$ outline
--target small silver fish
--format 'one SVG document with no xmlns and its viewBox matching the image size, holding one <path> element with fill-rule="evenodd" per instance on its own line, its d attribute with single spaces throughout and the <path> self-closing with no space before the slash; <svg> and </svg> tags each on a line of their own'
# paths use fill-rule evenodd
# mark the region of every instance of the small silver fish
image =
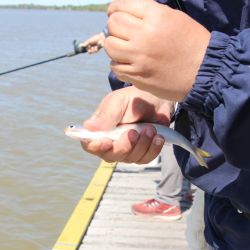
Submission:
<svg viewBox="0 0 250 250">
<path fill-rule="evenodd" d="M 192 154 L 196 159 L 201 166 L 208 168 L 208 167 L 204 159 L 205 158 L 211 157 L 209 153 L 201 149 L 196 147 L 189 142 L 185 137 L 176 131 L 168 127 L 159 124 L 151 123 L 133 123 L 131 124 L 125 124 L 119 125 L 115 128 L 109 131 L 89 131 L 83 128 L 83 127 L 71 125 L 65 129 L 65 134 L 70 137 L 76 140 L 80 141 L 85 139 L 96 140 L 103 138 L 109 138 L 113 140 L 118 140 L 122 133 L 131 129 L 136 130 L 139 134 L 145 126 L 150 124 L 154 126 L 158 134 L 162 135 L 166 141 L 167 144 L 174 144 L 179 146 L 183 148 Z"/>
</svg>

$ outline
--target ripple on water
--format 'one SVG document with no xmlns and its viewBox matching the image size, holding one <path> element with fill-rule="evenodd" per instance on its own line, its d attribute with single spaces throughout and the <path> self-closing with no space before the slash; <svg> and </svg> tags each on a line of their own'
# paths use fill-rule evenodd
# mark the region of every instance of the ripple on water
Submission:
<svg viewBox="0 0 250 250">
<path fill-rule="evenodd" d="M 97 55 L 91 56 L 86 54 L 42 65 L 0 77 L 0 108 L 1 118 L 0 141 L 0 168 L 1 172 L 0 183 L 1 192 L 0 197 L 1 203 L 0 218 L 0 249 L 17 250 L 46 250 L 51 248 L 62 229 L 65 223 L 92 176 L 99 162 L 97 158 L 82 151 L 79 144 L 64 136 L 63 128 L 72 122 L 80 123 L 93 112 L 104 94 L 110 90 L 107 81 L 107 75 L 109 71 L 109 60 L 103 51 Z M 83 40 L 100 31 L 106 23 L 106 13 L 85 12 L 14 10 L 0 10 L 1 19 L 5 24 L 0 31 L 0 35 L 5 38 L 0 41 L 2 54 L 0 59 L 1 65 L 1 72 L 16 67 L 53 57 L 72 50 L 72 39 Z"/>
</svg>

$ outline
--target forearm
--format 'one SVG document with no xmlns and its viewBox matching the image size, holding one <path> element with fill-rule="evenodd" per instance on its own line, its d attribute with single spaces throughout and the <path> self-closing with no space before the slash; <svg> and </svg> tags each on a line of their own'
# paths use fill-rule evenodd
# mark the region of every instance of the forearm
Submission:
<svg viewBox="0 0 250 250">
<path fill-rule="evenodd" d="M 211 135 L 215 138 L 216 142 L 225 154 L 225 158 L 233 165 L 249 169 L 249 158 L 245 152 L 250 146 L 250 137 L 249 133 L 250 121 L 250 117 L 247 115 L 250 109 L 250 86 L 249 82 L 250 76 L 250 46 L 249 42 L 250 36 L 250 29 L 247 29 L 234 38 L 218 32 L 213 32 L 204 60 L 201 66 L 192 89 L 182 103 L 182 107 L 197 113 L 206 118 L 211 125 Z"/>
</svg>

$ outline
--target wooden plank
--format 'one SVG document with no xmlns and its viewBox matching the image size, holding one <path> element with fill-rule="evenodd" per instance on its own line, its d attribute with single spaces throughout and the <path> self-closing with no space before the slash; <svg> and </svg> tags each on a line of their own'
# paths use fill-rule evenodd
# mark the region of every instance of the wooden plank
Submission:
<svg viewBox="0 0 250 250">
<path fill-rule="evenodd" d="M 96 198 L 95 192 L 101 187 L 103 188 L 102 193 L 98 191 L 98 200 L 92 208 L 85 205 L 84 209 L 78 208 L 73 214 L 73 223 L 69 223 L 68 228 L 66 227 L 64 235 L 60 237 L 53 250 L 148 250 L 185 250 L 189 249 L 185 238 L 186 218 L 189 211 L 184 212 L 182 219 L 174 222 L 167 222 L 159 219 L 151 218 L 145 218 L 133 215 L 131 211 L 132 204 L 136 203 L 155 196 L 157 183 L 160 179 L 160 174 L 158 166 L 154 169 L 151 162 L 150 171 L 146 165 L 141 167 L 136 167 L 136 171 L 131 171 L 131 167 L 136 165 L 123 165 L 120 169 L 117 165 L 118 172 L 109 171 L 108 178 L 106 173 L 107 169 L 99 172 L 98 183 L 94 184 L 94 189 L 82 197 L 88 200 L 81 203 L 88 203 Z M 97 209 L 90 217 L 85 209 L 92 209 Z M 82 218 L 88 215 L 88 220 Z M 107 180 L 112 176 L 108 184 Z M 107 183 L 103 189 L 104 182 Z M 65 239 L 69 236 L 70 239 Z"/>
<path fill-rule="evenodd" d="M 156 171 L 141 171 L 136 173 L 132 172 L 114 172 L 93 219 L 79 249 L 84 250 L 140 250 L 187 250 L 188 246 L 185 239 L 186 219 L 188 212 L 184 212 L 182 220 L 170 222 L 152 218 L 143 218 L 132 214 L 131 209 L 131 205 L 135 203 L 155 196 L 156 190 L 156 181 L 161 177 L 157 168 Z"/>
<path fill-rule="evenodd" d="M 166 237 L 167 238 L 157 237 L 146 237 L 142 236 L 134 235 L 134 237 L 128 237 L 121 235 L 116 237 L 106 236 L 102 236 L 98 237 L 96 236 L 92 237 L 86 235 L 82 245 L 86 244 L 99 245 L 101 250 L 103 246 L 120 246 L 122 245 L 126 247 L 140 247 L 140 248 L 157 250 L 166 249 L 173 249 L 171 248 L 178 249 L 178 250 L 183 249 L 187 250 L 187 244 L 183 241 L 183 237 L 178 237 L 169 239 Z M 81 246 L 80 249 L 81 250 Z"/>
<path fill-rule="evenodd" d="M 173 222 L 168 222 L 161 220 L 151 219 L 147 219 L 140 217 L 140 219 L 135 219 L 133 214 L 132 216 L 129 216 L 121 217 L 120 220 L 105 218 L 96 218 L 91 222 L 91 226 L 89 230 L 93 227 L 94 228 L 116 228 L 128 228 L 132 229 L 137 228 L 148 228 L 162 232 L 175 230 L 177 229 L 183 232 L 185 232 L 184 231 L 186 227 L 185 223 L 181 220 L 180 220 Z"/>
</svg>

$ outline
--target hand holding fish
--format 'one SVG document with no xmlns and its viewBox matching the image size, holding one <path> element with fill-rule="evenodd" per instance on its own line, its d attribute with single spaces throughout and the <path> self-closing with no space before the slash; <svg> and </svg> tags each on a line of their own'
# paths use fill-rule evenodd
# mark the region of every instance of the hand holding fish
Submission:
<svg viewBox="0 0 250 250">
<path fill-rule="evenodd" d="M 83 141 L 87 139 L 93 140 L 96 139 L 108 138 L 113 141 L 117 141 L 125 131 L 128 131 L 132 129 L 140 133 L 147 126 L 153 126 L 157 133 L 163 136 L 164 139 L 170 144 L 174 144 L 180 146 L 190 152 L 196 159 L 201 166 L 208 168 L 204 158 L 210 157 L 209 153 L 193 146 L 187 139 L 177 132 L 163 125 L 156 124 L 142 123 L 133 123 L 129 124 L 118 125 L 116 128 L 108 131 L 99 131 L 95 132 L 87 130 L 82 127 L 77 127 L 72 125 L 65 129 L 65 134 L 70 137 L 76 140 Z"/>
<path fill-rule="evenodd" d="M 203 26 L 181 11 L 173 9 L 165 5 L 159 4 L 152 0 L 116 0 L 111 3 L 108 10 L 108 28 L 109 36 L 105 39 L 104 47 L 107 53 L 112 58 L 111 68 L 120 80 L 133 83 L 136 87 L 149 92 L 161 98 L 177 101 L 181 101 L 187 94 L 193 85 L 201 63 L 205 54 L 210 37 L 210 33 Z"/>
<path fill-rule="evenodd" d="M 173 105 L 169 102 L 157 98 L 147 93 L 141 91 L 133 87 L 129 87 L 113 92 L 104 98 L 101 104 L 91 119 L 85 122 L 85 128 L 81 127 L 70 126 L 65 129 L 65 134 L 74 139 L 81 141 L 83 149 L 104 159 L 111 162 L 117 161 L 141 163 L 147 163 L 154 159 L 160 152 L 162 147 L 165 142 L 181 146 L 192 154 L 197 160 L 201 166 L 207 167 L 204 157 L 209 157 L 208 153 L 193 146 L 187 139 L 177 132 L 168 127 L 171 110 Z M 155 123 L 136 123 L 142 120 L 146 120 Z M 162 115 L 163 112 L 169 115 L 167 116 Z M 109 107 L 117 107 L 115 110 Z M 165 124 L 160 126 L 159 122 Z"/>
<path fill-rule="evenodd" d="M 84 123 L 85 128 L 90 131 L 107 131 L 114 128 L 119 124 L 129 123 L 133 123 L 141 121 L 152 122 L 168 126 L 170 123 L 170 118 L 173 107 L 172 102 L 165 101 L 132 86 L 112 92 L 105 97 L 91 118 Z M 123 132 L 118 140 L 114 141 L 108 138 L 104 138 L 96 140 L 85 140 L 81 142 L 83 149 L 88 152 L 98 156 L 109 162 L 120 161 L 130 163 L 132 162 L 140 164 L 147 163 L 153 160 L 160 152 L 164 143 L 164 139 L 161 135 L 157 135 L 156 130 L 152 125 L 147 125 L 139 133 L 135 130 L 131 130 Z"/>
</svg>

